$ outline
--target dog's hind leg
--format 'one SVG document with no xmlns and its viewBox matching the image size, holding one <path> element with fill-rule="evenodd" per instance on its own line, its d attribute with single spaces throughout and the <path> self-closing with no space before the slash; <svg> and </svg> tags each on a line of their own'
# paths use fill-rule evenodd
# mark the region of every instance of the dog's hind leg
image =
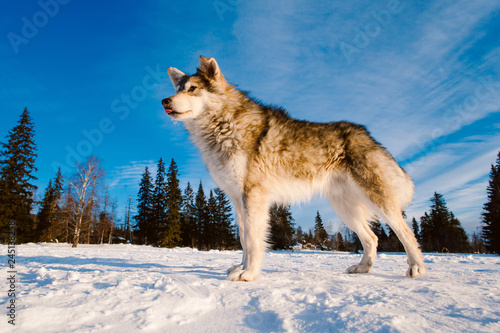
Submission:
<svg viewBox="0 0 500 333">
<path fill-rule="evenodd" d="M 235 209 L 236 213 L 237 220 L 238 226 L 238 230 L 240 241 L 243 251 L 243 256 L 242 263 L 237 265 L 233 266 L 226 271 L 228 275 L 236 271 L 241 271 L 243 268 L 243 264 L 245 261 L 246 256 L 246 252 L 244 240 L 245 230 L 244 225 L 243 206 L 241 198 L 238 196 L 231 196 L 231 200 Z"/>
<path fill-rule="evenodd" d="M 357 200 L 351 195 L 344 193 L 344 195 L 330 195 L 328 198 L 333 208 L 337 214 L 346 225 L 349 228 L 356 233 L 362 244 L 363 248 L 363 255 L 360 263 L 352 266 L 347 269 L 347 273 L 366 273 L 370 272 L 376 257 L 378 239 L 371 229 L 370 229 L 368 221 L 372 216 L 369 210 L 364 206 L 362 202 Z"/>
<path fill-rule="evenodd" d="M 268 234 L 269 207 L 270 207 L 267 196 L 261 188 L 253 188 L 247 192 L 243 200 L 244 214 L 244 232 L 242 245 L 244 250 L 243 266 L 241 270 L 236 269 L 228 275 L 228 280 L 233 281 L 252 281 L 256 279 L 261 271 L 261 267 L 267 245 L 266 241 Z"/>
<path fill-rule="evenodd" d="M 381 217 L 387 222 L 393 231 L 394 231 L 404 247 L 408 257 L 407 261 L 409 266 L 406 276 L 413 278 L 427 274 L 426 273 L 426 267 L 423 261 L 422 253 L 419 248 L 418 243 L 414 235 L 403 218 L 399 209 L 395 209 L 387 214 L 385 211 L 380 212 Z"/>
</svg>

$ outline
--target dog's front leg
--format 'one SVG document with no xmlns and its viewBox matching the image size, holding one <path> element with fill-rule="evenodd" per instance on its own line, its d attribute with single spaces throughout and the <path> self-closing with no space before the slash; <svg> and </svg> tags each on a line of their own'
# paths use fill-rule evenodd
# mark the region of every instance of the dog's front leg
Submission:
<svg viewBox="0 0 500 333">
<path fill-rule="evenodd" d="M 247 191 L 243 199 L 244 213 L 244 232 L 242 245 L 244 250 L 243 267 L 241 270 L 236 270 L 229 274 L 228 280 L 233 281 L 252 281 L 256 279 L 260 272 L 262 263 L 267 245 L 266 240 L 268 235 L 269 203 L 265 191 L 261 188 L 253 188 Z"/>
<path fill-rule="evenodd" d="M 243 256 L 241 264 L 238 264 L 228 269 L 227 272 L 228 275 L 236 271 L 241 271 L 245 262 L 246 258 L 246 250 L 244 240 L 245 231 L 244 224 L 243 205 L 241 197 L 231 196 L 231 199 L 236 212 L 237 221 L 238 225 L 238 231 L 243 252 Z"/>
</svg>

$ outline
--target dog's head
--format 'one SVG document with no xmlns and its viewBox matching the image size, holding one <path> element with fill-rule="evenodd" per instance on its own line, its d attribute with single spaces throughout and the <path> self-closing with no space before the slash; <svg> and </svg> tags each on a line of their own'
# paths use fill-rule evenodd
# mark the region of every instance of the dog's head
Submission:
<svg viewBox="0 0 500 333">
<path fill-rule="evenodd" d="M 177 93 L 169 97 L 162 100 L 162 104 L 167 114 L 175 120 L 183 120 L 192 119 L 197 117 L 206 111 L 207 107 L 214 106 L 220 102 L 220 97 L 228 85 L 220 70 L 219 66 L 214 58 L 206 58 L 200 55 L 198 72 L 190 76 L 173 67 L 169 67 L 167 71 L 173 85 Z"/>
</svg>

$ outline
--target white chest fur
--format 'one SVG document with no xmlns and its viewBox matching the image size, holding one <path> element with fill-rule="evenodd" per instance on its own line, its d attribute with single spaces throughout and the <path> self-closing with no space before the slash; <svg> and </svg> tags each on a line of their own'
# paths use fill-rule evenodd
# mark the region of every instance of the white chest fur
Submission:
<svg viewBox="0 0 500 333">
<path fill-rule="evenodd" d="M 212 119 L 201 119 L 185 122 L 186 127 L 189 132 L 194 143 L 200 151 L 210 173 L 217 185 L 228 193 L 241 193 L 246 173 L 247 157 L 241 144 L 242 138 L 238 132 L 234 123 L 227 121 L 212 118 Z"/>
</svg>

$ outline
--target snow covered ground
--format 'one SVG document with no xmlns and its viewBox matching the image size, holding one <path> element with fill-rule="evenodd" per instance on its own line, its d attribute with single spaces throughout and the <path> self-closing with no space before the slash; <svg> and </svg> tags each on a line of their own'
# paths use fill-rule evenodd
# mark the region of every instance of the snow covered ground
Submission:
<svg viewBox="0 0 500 333">
<path fill-rule="evenodd" d="M 344 272 L 347 267 L 359 261 L 360 255 L 338 252 L 267 252 L 263 274 L 258 281 L 249 283 L 226 281 L 225 270 L 241 260 L 241 251 L 220 251 L 201 252 L 188 249 L 167 249 L 126 245 L 80 245 L 76 250 L 65 244 L 29 244 L 17 246 L 16 277 L 16 320 L 15 331 L 5 315 L 0 324 L 1 332 L 292 332 L 500 332 L 500 256 L 460 254 L 424 254 L 429 275 L 412 280 L 404 276 L 407 267 L 405 254 L 380 253 L 372 274 L 349 275 Z M 8 303 L 7 258 L 2 265 L 2 308 Z M 7 255 L 7 246 L 1 245 L 0 252 Z"/>
</svg>

